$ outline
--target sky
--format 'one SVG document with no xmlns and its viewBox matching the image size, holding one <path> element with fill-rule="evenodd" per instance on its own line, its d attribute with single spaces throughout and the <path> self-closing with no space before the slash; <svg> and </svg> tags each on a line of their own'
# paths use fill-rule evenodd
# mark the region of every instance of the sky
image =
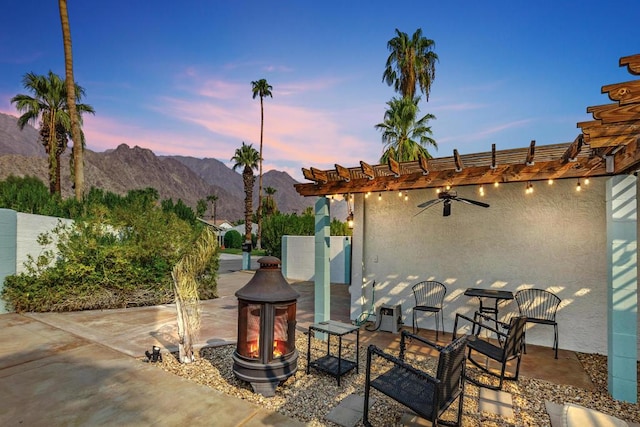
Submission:
<svg viewBox="0 0 640 427">
<path fill-rule="evenodd" d="M 455 148 L 462 154 L 490 151 L 494 142 L 498 150 L 528 146 L 533 139 L 538 146 L 572 141 L 579 133 L 576 123 L 592 120 L 585 108 L 612 102 L 600 90 L 601 86 L 635 79 L 618 64 L 619 58 L 640 53 L 640 3 L 636 0 L 581 1 L 541 0 L 534 2 L 494 0 L 489 2 L 409 0 L 398 2 L 370 0 L 276 1 L 114 0 L 106 2 L 68 0 L 76 82 L 85 89 L 84 102 L 94 107 L 96 116 L 85 116 L 83 128 L 89 149 L 100 152 L 125 144 L 149 149 L 158 155 L 179 155 L 217 159 L 232 167 L 231 158 L 243 142 L 260 148 L 260 100 L 252 97 L 251 82 L 264 78 L 272 87 L 273 97 L 264 98 L 264 125 L 263 170 L 282 170 L 304 183 L 301 168 L 332 169 L 336 163 L 346 167 L 359 166 L 360 160 L 377 165 L 384 146 L 375 125 L 383 121 L 387 102 L 398 94 L 381 79 L 389 52 L 386 45 L 397 29 L 410 35 L 420 27 L 424 36 L 434 41 L 438 61 L 429 99 L 421 98 L 420 113 L 436 115 L 430 124 L 439 149 L 428 149 L 434 157 L 451 156 Z M 9 100 L 18 93 L 30 93 L 21 86 L 25 73 L 46 74 L 50 70 L 64 78 L 64 58 L 58 2 L 39 0 L 32 2 L 10 0 L 3 4 L 0 19 L 0 113 L 19 115 Z"/>
</svg>

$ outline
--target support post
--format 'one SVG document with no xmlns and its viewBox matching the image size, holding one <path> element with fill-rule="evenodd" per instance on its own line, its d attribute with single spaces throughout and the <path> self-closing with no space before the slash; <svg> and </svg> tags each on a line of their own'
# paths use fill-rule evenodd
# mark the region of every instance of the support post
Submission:
<svg viewBox="0 0 640 427">
<path fill-rule="evenodd" d="M 323 321 L 330 320 L 330 222 L 329 201 L 325 196 L 319 197 L 315 205 L 315 232 L 314 251 L 315 255 L 314 270 L 314 289 L 315 293 L 314 300 L 314 322 L 318 323 Z"/>
<path fill-rule="evenodd" d="M 637 216 L 638 205 L 637 198 L 637 178 L 632 175 L 618 175 L 610 178 L 607 182 L 607 249 L 608 271 L 608 391 L 615 400 L 637 403 L 637 365 L 638 355 L 637 306 L 638 302 L 637 257 L 637 241 L 638 237 Z"/>
<path fill-rule="evenodd" d="M 9 209 L 0 209 L 0 291 L 3 291 L 3 284 L 6 276 L 13 275 L 17 273 L 17 213 Z M 6 304 L 4 300 L 0 299 L 0 314 L 8 312 Z"/>
</svg>

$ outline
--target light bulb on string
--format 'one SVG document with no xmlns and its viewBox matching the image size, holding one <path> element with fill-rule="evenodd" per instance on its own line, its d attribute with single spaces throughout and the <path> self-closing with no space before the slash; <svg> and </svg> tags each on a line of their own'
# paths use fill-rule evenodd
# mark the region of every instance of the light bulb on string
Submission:
<svg viewBox="0 0 640 427">
<path fill-rule="evenodd" d="M 482 184 L 479 187 L 478 191 L 480 195 L 480 196 L 484 196 L 484 188 Z"/>
<path fill-rule="evenodd" d="M 498 187 L 499 186 L 499 182 L 497 181 L 494 182 L 494 187 Z"/>
<path fill-rule="evenodd" d="M 379 192 L 378 201 L 381 201 L 382 199 L 382 194 L 380 193 Z"/>
<path fill-rule="evenodd" d="M 585 178 L 584 180 L 584 184 L 587 185 L 588 185 L 590 180 L 588 179 L 590 178 Z"/>
<path fill-rule="evenodd" d="M 398 196 L 401 197 L 402 197 L 403 193 L 402 194 L 402 190 L 399 190 L 398 192 Z"/>
<path fill-rule="evenodd" d="M 554 181 L 552 180 L 554 179 L 550 178 L 548 180 L 548 184 L 551 185 L 552 185 Z"/>
<path fill-rule="evenodd" d="M 407 201 L 408 201 L 409 197 L 408 199 L 408 192 L 405 191 L 404 196 L 404 200 Z"/>
<path fill-rule="evenodd" d="M 581 184 L 579 179 L 578 179 L 576 187 L 576 191 L 579 191 L 577 192 L 581 191 Z"/>
</svg>

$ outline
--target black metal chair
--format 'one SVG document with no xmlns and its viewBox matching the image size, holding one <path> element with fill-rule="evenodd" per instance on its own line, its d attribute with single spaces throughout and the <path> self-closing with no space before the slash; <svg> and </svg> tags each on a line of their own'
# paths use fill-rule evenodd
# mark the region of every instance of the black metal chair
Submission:
<svg viewBox="0 0 640 427">
<path fill-rule="evenodd" d="M 499 378 L 499 384 L 497 387 L 466 376 L 468 380 L 478 386 L 501 391 L 504 379 L 517 380 L 522 356 L 525 327 L 527 318 L 523 316 L 512 317 L 509 324 L 498 321 L 492 317 L 476 312 L 473 319 L 460 314 L 456 314 L 453 333 L 453 339 L 457 337 L 458 323 L 459 319 L 464 319 L 472 324 L 471 335 L 468 340 L 468 354 L 467 359 L 484 372 Z M 499 375 L 490 369 L 488 361 L 477 361 L 478 354 L 501 364 Z M 517 360 L 514 373 L 510 376 L 506 373 L 507 363 L 512 360 Z M 487 337 L 480 337 L 482 331 L 496 334 L 498 340 L 491 340 Z M 494 324 L 495 328 L 488 325 Z"/>
<path fill-rule="evenodd" d="M 438 339 L 438 332 L 441 319 L 442 321 L 442 331 L 444 335 L 444 327 L 443 304 L 447 289 L 442 283 L 435 281 L 423 281 L 414 285 L 412 288 L 416 303 L 412 310 L 413 324 L 413 333 L 417 334 L 419 329 L 416 317 L 416 312 L 421 312 L 435 315 L 436 331 L 436 342 Z M 437 317 L 440 313 L 440 319 Z"/>
<path fill-rule="evenodd" d="M 525 289 L 517 292 L 514 296 L 518 306 L 520 314 L 527 317 L 527 322 L 545 325 L 552 325 L 554 328 L 554 337 L 553 348 L 555 352 L 555 359 L 558 359 L 558 325 L 556 319 L 556 314 L 561 301 L 559 297 L 553 293 L 542 289 Z M 526 338 L 525 340 L 524 349 L 526 354 Z"/>
<path fill-rule="evenodd" d="M 445 424 L 460 425 L 463 405 L 466 351 L 467 337 L 463 336 L 445 346 L 440 346 L 426 339 L 403 330 L 401 334 L 400 351 L 398 358 L 386 353 L 373 345 L 368 346 L 363 420 L 364 426 L 372 426 L 368 419 L 369 411 L 370 389 L 372 387 L 412 410 L 421 417 L 431 421 L 434 426 Z M 408 337 L 413 342 L 425 344 L 439 351 L 438 367 L 434 377 L 406 362 L 405 358 L 406 346 L 405 341 Z M 371 369 L 375 357 L 383 358 L 391 365 L 390 369 L 373 379 Z M 439 421 L 440 416 L 458 399 L 457 419 L 455 423 Z"/>
</svg>

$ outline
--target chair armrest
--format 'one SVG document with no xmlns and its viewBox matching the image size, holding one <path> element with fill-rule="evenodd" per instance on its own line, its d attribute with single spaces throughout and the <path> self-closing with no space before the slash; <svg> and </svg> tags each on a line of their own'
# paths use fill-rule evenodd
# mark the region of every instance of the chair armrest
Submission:
<svg viewBox="0 0 640 427">
<path fill-rule="evenodd" d="M 431 382 L 437 385 L 441 383 L 441 380 L 435 378 L 423 371 L 418 369 L 398 358 L 392 355 L 385 352 L 374 345 L 370 345 L 368 348 L 368 355 L 367 357 L 369 361 L 371 360 L 373 355 L 380 357 L 392 363 L 396 366 L 407 371 L 425 381 Z M 368 363 L 368 373 L 371 366 L 371 363 Z"/>
<path fill-rule="evenodd" d="M 439 351 L 441 351 L 444 347 L 423 337 L 411 333 L 403 329 L 401 332 L 401 349 L 405 340 L 407 337 L 410 341 L 416 340 Z"/>
<path fill-rule="evenodd" d="M 474 320 L 478 318 L 479 317 L 481 317 L 488 321 L 492 322 L 504 329 L 509 329 L 509 324 L 502 322 L 497 320 L 491 316 L 476 311 L 474 314 Z"/>
<path fill-rule="evenodd" d="M 457 331 L 458 319 L 461 318 L 469 322 L 473 325 L 472 333 L 470 335 L 478 336 L 483 328 L 484 329 L 496 333 L 500 337 L 506 338 L 508 335 L 500 331 L 496 328 L 491 327 L 486 324 L 470 318 L 462 314 L 456 313 L 456 317 L 454 325 L 453 335 L 453 339 L 457 338 L 456 337 Z M 487 319 L 493 322 L 496 320 L 488 316 Z M 479 313 L 475 313 L 484 317 L 486 316 Z"/>
</svg>

